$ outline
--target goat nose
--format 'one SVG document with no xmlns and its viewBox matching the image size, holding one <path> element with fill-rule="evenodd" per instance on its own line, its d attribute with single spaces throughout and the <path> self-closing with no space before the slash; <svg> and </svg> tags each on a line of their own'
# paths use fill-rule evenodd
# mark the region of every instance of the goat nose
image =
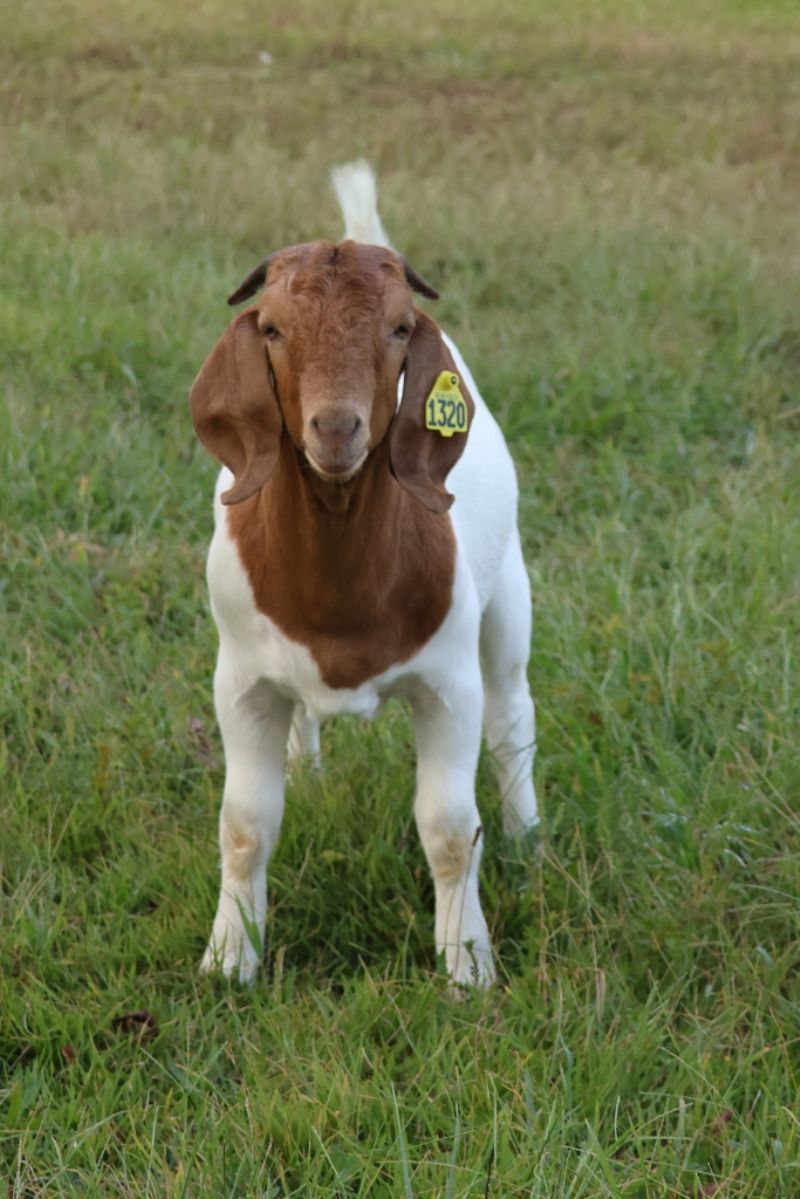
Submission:
<svg viewBox="0 0 800 1199">
<path fill-rule="evenodd" d="M 361 415 L 352 413 L 324 412 L 315 414 L 310 420 L 310 425 L 314 432 L 321 435 L 349 438 L 355 435 L 360 429 L 363 423 Z"/>
</svg>

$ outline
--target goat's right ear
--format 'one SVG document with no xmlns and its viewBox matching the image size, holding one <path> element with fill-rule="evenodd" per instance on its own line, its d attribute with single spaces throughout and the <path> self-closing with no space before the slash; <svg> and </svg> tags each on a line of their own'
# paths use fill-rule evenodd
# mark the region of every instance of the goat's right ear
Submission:
<svg viewBox="0 0 800 1199">
<path fill-rule="evenodd" d="M 239 503 L 258 491 L 271 476 L 279 457 L 283 426 L 279 405 L 271 381 L 265 345 L 257 325 L 257 308 L 250 308 L 232 322 L 204 363 L 192 387 L 189 399 L 195 430 L 206 449 L 234 473 L 234 485 L 220 496 L 224 504 Z"/>
</svg>

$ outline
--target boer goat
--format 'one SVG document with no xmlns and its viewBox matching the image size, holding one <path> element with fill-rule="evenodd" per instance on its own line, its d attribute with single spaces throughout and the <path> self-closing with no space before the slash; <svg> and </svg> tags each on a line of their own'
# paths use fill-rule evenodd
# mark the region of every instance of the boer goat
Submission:
<svg viewBox="0 0 800 1199">
<path fill-rule="evenodd" d="M 534 712 L 526 675 L 531 625 L 530 593 L 516 522 L 517 484 L 505 442 L 456 347 L 413 301 L 412 291 L 436 299 L 436 293 L 390 248 L 377 214 L 373 173 L 362 163 L 339 168 L 333 177 L 345 221 L 345 241 L 295 245 L 269 255 L 229 298 L 232 304 L 263 294 L 234 319 L 205 362 L 190 392 L 196 434 L 222 466 L 215 498 L 215 530 L 208 558 L 208 581 L 220 645 L 213 691 L 227 762 L 220 822 L 221 892 L 203 967 L 250 980 L 258 966 L 266 912 L 266 867 L 283 819 L 285 751 L 319 755 L 319 719 L 341 712 L 373 717 L 387 696 L 402 696 L 411 704 L 417 745 L 416 822 L 435 885 L 435 939 L 453 982 L 487 984 L 494 976 L 492 949 L 477 887 L 482 835 L 474 788 L 482 725 L 499 771 L 506 833 L 516 836 L 538 822 L 533 782 Z"/>
</svg>

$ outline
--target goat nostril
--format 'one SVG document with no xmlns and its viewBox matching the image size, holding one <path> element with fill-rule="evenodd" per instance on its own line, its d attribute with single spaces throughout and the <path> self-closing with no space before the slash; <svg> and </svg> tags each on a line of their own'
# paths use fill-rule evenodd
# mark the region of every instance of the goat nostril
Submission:
<svg viewBox="0 0 800 1199">
<path fill-rule="evenodd" d="M 365 424 L 362 415 L 350 413 L 327 412 L 323 411 L 310 416 L 308 423 L 309 429 L 314 435 L 326 438 L 331 437 L 338 440 L 348 440 L 356 436 Z"/>
</svg>

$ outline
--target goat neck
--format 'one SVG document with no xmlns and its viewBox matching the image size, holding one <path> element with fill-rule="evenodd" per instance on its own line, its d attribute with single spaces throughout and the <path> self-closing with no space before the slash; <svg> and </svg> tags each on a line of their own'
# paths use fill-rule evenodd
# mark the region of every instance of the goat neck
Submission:
<svg viewBox="0 0 800 1199">
<path fill-rule="evenodd" d="M 277 470 L 259 493 L 227 510 L 228 525 L 251 584 L 258 609 L 286 635 L 308 647 L 329 687 L 352 688 L 411 657 L 438 630 L 451 605 L 455 565 L 455 540 L 449 516 L 432 514 L 401 488 L 390 472 L 387 444 L 378 445 L 356 477 L 344 485 L 325 483 L 312 473 L 288 438 L 284 438 Z"/>
</svg>

